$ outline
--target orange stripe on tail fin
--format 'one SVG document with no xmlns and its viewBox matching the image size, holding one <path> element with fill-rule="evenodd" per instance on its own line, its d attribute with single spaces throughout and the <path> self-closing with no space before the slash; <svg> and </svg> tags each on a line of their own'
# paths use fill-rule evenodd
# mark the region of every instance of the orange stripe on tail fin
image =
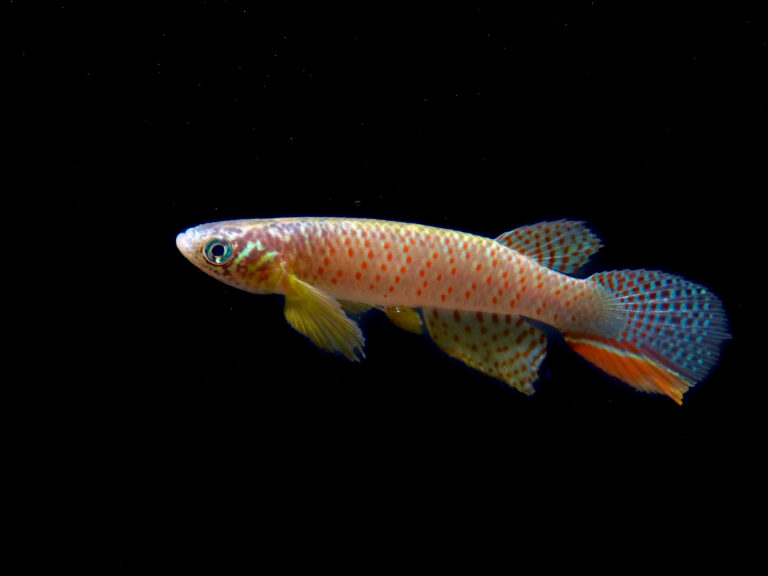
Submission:
<svg viewBox="0 0 768 576">
<path fill-rule="evenodd" d="M 606 288 L 616 300 L 614 310 L 623 314 L 625 319 L 616 334 L 564 334 L 565 340 L 579 354 L 613 376 L 639 390 L 665 394 L 680 404 L 686 391 L 704 378 L 717 363 L 722 342 L 729 337 L 725 315 L 720 300 L 705 288 L 677 276 L 664 273 L 641 270 L 626 270 L 596 274 L 588 279 Z"/>
<path fill-rule="evenodd" d="M 683 396 L 693 384 L 679 373 L 664 365 L 661 359 L 653 359 L 653 354 L 638 348 L 628 342 L 619 342 L 596 336 L 567 334 L 564 339 L 577 353 L 610 375 L 639 390 L 646 392 L 666 394 L 678 404 L 682 404 Z"/>
</svg>

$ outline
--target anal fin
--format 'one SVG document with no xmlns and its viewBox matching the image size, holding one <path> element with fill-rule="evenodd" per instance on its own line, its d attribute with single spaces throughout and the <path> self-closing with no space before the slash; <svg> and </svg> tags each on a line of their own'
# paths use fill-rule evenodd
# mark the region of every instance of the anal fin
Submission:
<svg viewBox="0 0 768 576">
<path fill-rule="evenodd" d="M 546 354 L 546 338 L 543 333 L 519 316 L 493 314 L 433 308 L 424 308 L 424 318 L 431 336 L 437 345 L 447 354 L 462 361 L 467 365 L 487 375 L 500 380 L 526 394 L 534 393 L 533 383 L 538 379 L 538 369 Z"/>
</svg>

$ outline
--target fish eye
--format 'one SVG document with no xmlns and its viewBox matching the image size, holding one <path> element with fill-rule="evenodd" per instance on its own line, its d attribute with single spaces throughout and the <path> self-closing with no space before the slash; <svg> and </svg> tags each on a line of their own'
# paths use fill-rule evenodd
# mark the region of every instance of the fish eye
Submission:
<svg viewBox="0 0 768 576">
<path fill-rule="evenodd" d="M 215 238 L 208 241 L 203 250 L 203 255 L 208 262 L 214 265 L 223 265 L 232 257 L 232 245 L 226 240 L 218 238 Z"/>
</svg>

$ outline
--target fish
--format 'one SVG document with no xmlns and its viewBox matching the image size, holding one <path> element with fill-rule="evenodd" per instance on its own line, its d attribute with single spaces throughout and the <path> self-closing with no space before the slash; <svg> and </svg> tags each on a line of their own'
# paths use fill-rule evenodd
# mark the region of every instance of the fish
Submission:
<svg viewBox="0 0 768 576">
<path fill-rule="evenodd" d="M 176 244 L 181 253 L 203 272 L 227 285 L 255 294 L 277 294 L 285 297 L 284 312 L 288 324 L 319 347 L 356 362 L 364 358 L 364 337 L 356 319 L 371 309 L 382 310 L 394 324 L 412 333 L 427 333 L 443 353 L 528 395 L 534 393 L 540 366 L 547 353 L 546 325 L 559 331 L 570 348 L 603 371 L 639 391 L 663 394 L 681 405 L 686 391 L 707 377 L 718 362 L 723 342 L 730 338 L 723 304 L 709 289 L 674 274 L 643 269 L 600 272 L 582 279 L 578 273 L 603 244 L 582 220 L 558 220 L 523 226 L 492 238 L 426 225 L 382 220 L 335 217 L 292 217 L 220 221 L 198 225 L 178 234 Z"/>
</svg>

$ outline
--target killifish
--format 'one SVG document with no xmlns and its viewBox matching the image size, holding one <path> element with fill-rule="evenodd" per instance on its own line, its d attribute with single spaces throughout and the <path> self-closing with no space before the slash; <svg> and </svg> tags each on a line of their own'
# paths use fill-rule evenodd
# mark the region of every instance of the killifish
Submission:
<svg viewBox="0 0 768 576">
<path fill-rule="evenodd" d="M 541 324 L 559 329 L 570 348 L 612 376 L 641 391 L 665 394 L 681 405 L 684 393 L 703 379 L 717 363 L 722 342 L 730 337 L 722 302 L 706 288 L 673 274 L 640 269 L 603 272 L 581 279 L 576 273 L 603 245 L 582 221 L 559 220 L 524 226 L 490 239 L 455 230 L 381 220 L 310 217 L 238 220 L 201 224 L 177 235 L 177 245 L 182 254 L 203 271 L 226 284 L 255 294 L 279 294 L 285 297 L 284 313 L 288 324 L 323 349 L 338 353 L 355 362 L 364 357 L 364 337 L 355 318 L 371 308 L 382 310 L 396 325 L 413 332 L 426 331 L 442 351 L 471 367 L 530 395 L 548 344 Z"/>
</svg>

